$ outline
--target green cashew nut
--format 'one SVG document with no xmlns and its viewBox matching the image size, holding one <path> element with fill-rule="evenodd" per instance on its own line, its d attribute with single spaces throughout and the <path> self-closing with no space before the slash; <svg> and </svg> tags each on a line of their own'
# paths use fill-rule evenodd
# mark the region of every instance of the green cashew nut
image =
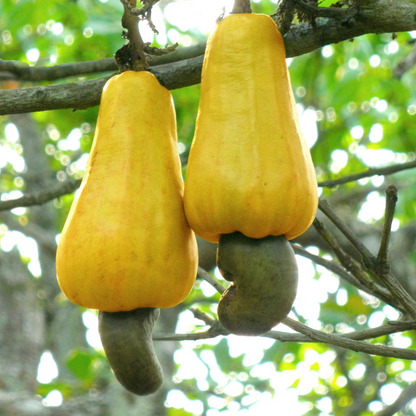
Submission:
<svg viewBox="0 0 416 416">
<path fill-rule="evenodd" d="M 218 304 L 218 316 L 222 325 L 232 333 L 239 335 L 259 335 L 267 332 L 285 318 L 289 313 L 296 297 L 298 277 L 298 270 L 294 252 L 288 240 L 283 236 L 269 236 L 259 239 L 250 238 L 238 232 L 222 235 L 219 242 L 217 254 L 217 265 L 223 277 L 233 283 L 223 294 Z"/>
<path fill-rule="evenodd" d="M 163 383 L 163 372 L 153 348 L 152 337 L 152 332 L 155 321 L 159 318 L 160 311 L 156 308 L 140 308 L 126 312 L 99 312 L 99 332 L 105 353 L 118 381 L 129 391 L 137 395 L 147 395 L 156 392 Z"/>
</svg>

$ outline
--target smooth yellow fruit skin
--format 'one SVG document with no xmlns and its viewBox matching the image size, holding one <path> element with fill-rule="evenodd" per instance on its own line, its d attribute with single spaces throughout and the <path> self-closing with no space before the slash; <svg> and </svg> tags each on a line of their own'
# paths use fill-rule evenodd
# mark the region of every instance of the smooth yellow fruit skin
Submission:
<svg viewBox="0 0 416 416">
<path fill-rule="evenodd" d="M 59 241 L 56 261 L 58 282 L 65 295 L 74 303 L 89 308 L 112 312 L 152 307 L 172 307 L 184 300 L 190 291 L 196 278 L 197 262 L 197 249 L 195 236 L 185 218 L 183 206 L 183 183 L 179 158 L 177 152 L 176 120 L 172 98 L 169 91 L 162 87 L 152 73 L 127 71 L 110 79 L 103 90 L 94 140 L 83 180 L 80 189 L 76 195 Z"/>
<path fill-rule="evenodd" d="M 315 216 L 317 207 L 317 183 L 311 156 L 301 130 L 285 59 L 285 51 L 282 37 L 272 19 L 268 15 L 254 14 L 235 14 L 222 19 L 208 41 L 202 72 L 201 95 L 194 138 L 188 161 L 184 200 L 187 219 L 196 234 L 210 242 L 218 242 L 221 235 L 238 231 L 251 238 L 262 238 L 269 235 L 283 235 L 290 240 L 301 234 L 310 226 Z"/>
</svg>

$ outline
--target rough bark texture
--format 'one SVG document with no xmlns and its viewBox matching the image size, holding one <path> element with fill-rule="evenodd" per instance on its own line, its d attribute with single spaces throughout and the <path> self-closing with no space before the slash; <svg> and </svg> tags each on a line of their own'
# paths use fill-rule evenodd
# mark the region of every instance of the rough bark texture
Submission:
<svg viewBox="0 0 416 416">
<path fill-rule="evenodd" d="M 370 33 L 390 33 L 416 30 L 416 3 L 412 0 L 395 1 L 389 0 L 362 0 L 353 3 L 356 11 L 348 20 L 316 17 L 314 26 L 308 23 L 304 23 L 294 26 L 285 36 L 285 45 L 288 58 L 305 54 L 328 44 L 337 43 Z M 76 83 L 70 83 L 51 86 L 34 87 L 15 90 L 6 90 L 0 91 L 0 115 L 68 108 L 77 109 L 83 109 L 93 106 L 98 105 L 102 88 L 109 76 Z M 155 66 L 151 70 L 165 87 L 172 90 L 200 83 L 200 78 L 203 55 L 163 65 Z M 195 48 L 188 53 L 182 52 L 182 57 L 194 56 Z"/>
</svg>

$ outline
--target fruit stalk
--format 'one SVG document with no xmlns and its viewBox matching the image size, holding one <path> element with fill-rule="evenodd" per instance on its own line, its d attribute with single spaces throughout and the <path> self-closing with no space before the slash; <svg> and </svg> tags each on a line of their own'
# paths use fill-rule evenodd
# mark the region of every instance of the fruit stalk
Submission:
<svg viewBox="0 0 416 416">
<path fill-rule="evenodd" d="M 235 0 L 233 5 L 232 14 L 243 13 L 251 13 L 251 4 L 250 0 Z"/>
</svg>

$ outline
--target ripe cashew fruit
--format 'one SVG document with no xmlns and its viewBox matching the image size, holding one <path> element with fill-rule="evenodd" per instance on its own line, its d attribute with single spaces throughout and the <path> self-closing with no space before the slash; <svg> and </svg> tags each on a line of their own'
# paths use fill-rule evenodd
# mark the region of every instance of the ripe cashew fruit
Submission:
<svg viewBox="0 0 416 416">
<path fill-rule="evenodd" d="M 156 392 L 163 383 L 163 371 L 153 348 L 152 337 L 152 330 L 155 322 L 158 318 L 160 313 L 159 308 L 140 308 L 126 312 L 99 312 L 99 332 L 105 353 L 118 381 L 129 391 L 137 395 L 147 395 Z"/>
<path fill-rule="evenodd" d="M 138 308 L 151 308 L 172 307 L 183 301 L 191 290 L 196 277 L 197 265 L 197 246 L 195 237 L 186 220 L 183 205 L 183 180 L 178 152 L 175 113 L 172 97 L 169 91 L 161 85 L 152 73 L 144 71 L 127 71 L 111 78 L 104 87 L 101 100 L 94 139 L 83 180 L 72 205 L 58 244 L 56 263 L 58 282 L 65 295 L 74 303 L 84 307 L 110 312 L 128 311 Z"/>
<path fill-rule="evenodd" d="M 208 41 L 202 70 L 201 95 L 193 143 L 190 150 L 185 184 L 184 205 L 188 222 L 197 235 L 216 244 L 222 235 L 238 231 L 251 238 L 262 238 L 269 235 L 284 235 L 288 239 L 292 239 L 306 231 L 314 219 L 318 202 L 316 176 L 309 149 L 302 132 L 286 64 L 284 43 L 274 21 L 267 15 L 242 13 L 228 16 L 220 21 Z"/>
<path fill-rule="evenodd" d="M 242 335 L 259 335 L 267 332 L 284 319 L 290 311 L 296 296 L 298 277 L 298 270 L 294 252 L 287 239 L 283 236 L 270 236 L 260 239 L 255 239 L 247 237 L 240 232 L 222 235 L 219 242 L 217 254 L 217 264 L 222 276 L 233 284 L 223 293 L 218 306 L 218 316 L 222 325 L 233 334 Z"/>
</svg>

